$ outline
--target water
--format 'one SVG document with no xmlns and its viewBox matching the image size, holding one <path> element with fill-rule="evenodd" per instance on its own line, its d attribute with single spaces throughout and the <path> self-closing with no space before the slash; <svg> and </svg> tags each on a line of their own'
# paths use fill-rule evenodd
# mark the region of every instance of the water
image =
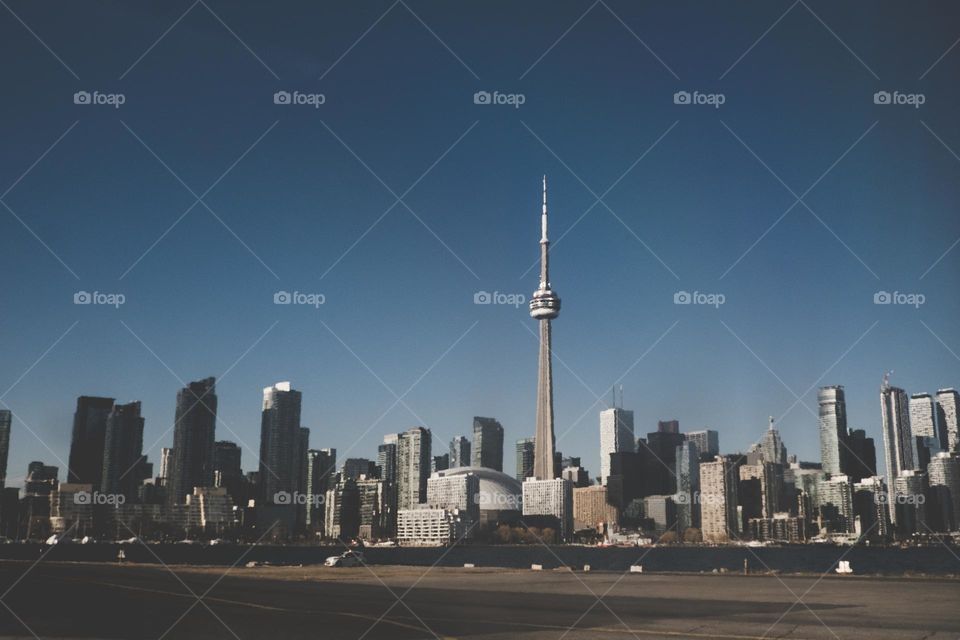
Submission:
<svg viewBox="0 0 960 640">
<path fill-rule="evenodd" d="M 821 545 L 798 545 L 760 548 L 724 547 L 603 548 L 572 546 L 483 546 L 459 545 L 450 549 L 443 547 L 411 548 L 365 548 L 364 554 L 369 565 L 460 566 L 470 562 L 479 567 L 528 568 L 532 564 L 542 564 L 545 570 L 567 566 L 577 569 L 589 564 L 593 570 L 626 571 L 632 564 L 641 564 L 644 571 L 709 572 L 715 570 L 742 572 L 745 558 L 752 572 L 819 573 L 831 571 L 840 559 L 849 561 L 856 574 L 906 575 L 915 574 L 960 576 L 960 550 L 939 545 L 904 549 L 891 547 L 841 547 Z M 343 552 L 345 548 L 332 546 L 220 545 L 150 544 L 149 549 L 140 544 L 124 544 L 123 548 L 129 561 L 144 563 L 230 565 L 252 561 L 291 565 L 323 563 L 325 558 Z M 0 559 L 36 560 L 46 551 L 45 559 L 67 561 L 116 561 L 120 544 L 63 544 L 52 548 L 38 544 L 10 544 L 0 546 Z"/>
</svg>

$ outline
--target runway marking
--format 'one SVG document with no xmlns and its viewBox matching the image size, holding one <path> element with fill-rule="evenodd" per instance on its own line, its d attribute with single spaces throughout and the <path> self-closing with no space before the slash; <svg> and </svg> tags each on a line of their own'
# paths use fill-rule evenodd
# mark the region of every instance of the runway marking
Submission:
<svg viewBox="0 0 960 640">
<path fill-rule="evenodd" d="M 211 596 L 206 596 L 203 600 L 270 611 L 308 615 L 325 614 L 356 618 L 371 621 L 377 620 L 378 616 L 338 611 L 304 610 L 280 607 L 253 602 L 233 600 Z M 98 584 L 114 588 L 186 598 L 195 599 L 191 594 L 135 586 L 103 581 L 98 581 Z M 402 628 L 419 632 L 423 632 L 423 627 L 408 624 L 387 618 L 383 618 L 381 622 L 393 625 Z M 63 578 L 61 579 L 77 582 L 88 582 L 87 580 L 76 578 Z M 442 640 L 459 640 L 454 636 L 442 636 Z"/>
</svg>

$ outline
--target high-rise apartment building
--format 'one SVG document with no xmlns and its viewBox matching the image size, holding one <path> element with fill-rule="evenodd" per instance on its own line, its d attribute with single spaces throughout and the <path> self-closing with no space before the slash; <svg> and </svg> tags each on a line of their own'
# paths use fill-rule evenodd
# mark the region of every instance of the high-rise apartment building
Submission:
<svg viewBox="0 0 960 640">
<path fill-rule="evenodd" d="M 264 388 L 261 421 L 260 458 L 259 464 L 260 478 L 260 498 L 268 504 L 272 504 L 277 493 L 291 494 L 297 490 L 297 453 L 300 447 L 300 424 L 302 396 L 300 392 L 291 388 L 290 382 L 279 382 L 272 386 Z"/>
<path fill-rule="evenodd" d="M 140 484 L 147 477 L 145 468 L 146 460 L 142 454 L 144 419 L 141 415 L 141 402 L 133 402 L 123 405 L 115 405 L 108 417 L 105 431 L 102 478 L 100 491 L 106 494 L 122 494 L 127 501 L 136 501 Z"/>
<path fill-rule="evenodd" d="M 700 464 L 700 479 L 701 493 L 700 498 L 703 540 L 719 542 L 735 539 L 739 536 L 737 505 L 737 476 L 734 467 L 730 461 L 719 456 L 714 461 Z"/>
<path fill-rule="evenodd" d="M 398 509 L 411 509 L 426 501 L 427 481 L 430 474 L 431 454 L 431 431 L 422 427 L 414 427 L 398 435 L 398 448 L 397 482 L 398 502 Z"/>
<path fill-rule="evenodd" d="M 502 426 L 496 419 L 484 417 L 474 417 L 473 424 L 472 466 L 488 468 L 503 472 L 503 439 L 504 431 Z"/>
<path fill-rule="evenodd" d="M 102 481 L 104 446 L 107 419 L 113 408 L 114 398 L 79 396 L 74 417 L 69 458 L 68 483 L 90 484 L 96 488 L 101 487 Z"/>
<path fill-rule="evenodd" d="M 526 478 L 532 477 L 533 473 L 534 452 L 535 450 L 533 437 L 516 440 L 516 471 L 515 476 L 518 481 L 524 482 Z"/>
<path fill-rule="evenodd" d="M 449 460 L 450 468 L 455 468 L 469 466 L 471 465 L 471 445 L 470 440 L 463 436 L 458 436 L 451 440 L 449 448 Z"/>
<path fill-rule="evenodd" d="M 0 495 L 6 485 L 10 439 L 12 423 L 12 412 L 9 410 L 0 410 Z"/>
<path fill-rule="evenodd" d="M 882 428 L 888 487 L 894 492 L 889 503 L 890 522 L 897 526 L 896 494 L 898 490 L 897 478 L 907 470 L 914 469 L 917 456 L 916 442 L 912 435 L 907 396 L 905 390 L 889 385 L 888 374 L 884 378 L 880 393 Z"/>
<path fill-rule="evenodd" d="M 692 442 L 696 445 L 702 460 L 711 461 L 720 453 L 719 446 L 719 435 L 717 431 L 713 430 L 701 430 L 685 433 L 686 439 Z"/>
<path fill-rule="evenodd" d="M 833 386 L 821 387 L 818 393 L 819 413 L 819 429 L 821 457 L 824 472 L 833 475 L 840 475 L 845 473 L 846 464 L 845 439 L 847 435 L 847 419 L 844 390 L 843 386 Z"/>
<path fill-rule="evenodd" d="M 173 458 L 167 492 L 168 500 L 173 504 L 182 504 L 187 495 L 192 495 L 194 487 L 212 487 L 214 478 L 214 449 L 217 414 L 217 398 L 214 378 L 210 377 L 199 381 L 191 382 L 177 393 L 174 429 Z"/>
<path fill-rule="evenodd" d="M 909 410 L 911 430 L 914 437 L 920 437 L 935 438 L 938 442 L 938 446 L 943 448 L 946 440 L 946 433 L 942 434 L 938 421 L 938 413 L 934 397 L 927 393 L 919 393 L 910 396 L 909 405 Z"/>
<path fill-rule="evenodd" d="M 960 416 L 960 393 L 951 388 L 937 390 L 936 398 L 937 419 L 946 436 L 946 441 L 943 445 L 943 449 L 951 453 L 960 453 L 960 427 L 958 427 L 958 416 Z"/>
<path fill-rule="evenodd" d="M 941 452 L 932 458 L 928 466 L 928 482 L 933 503 L 932 508 L 935 512 L 935 517 L 930 517 L 934 522 L 933 527 L 939 531 L 947 532 L 960 530 L 960 458 L 945 452 Z M 928 508 L 928 515 L 933 516 L 930 512 Z"/>
<path fill-rule="evenodd" d="M 679 445 L 675 454 L 676 460 L 677 494 L 675 499 L 678 524 L 678 528 L 681 533 L 691 527 L 700 527 L 700 507 L 699 503 L 700 493 L 700 457 L 698 448 L 694 442 L 687 440 Z"/>
</svg>

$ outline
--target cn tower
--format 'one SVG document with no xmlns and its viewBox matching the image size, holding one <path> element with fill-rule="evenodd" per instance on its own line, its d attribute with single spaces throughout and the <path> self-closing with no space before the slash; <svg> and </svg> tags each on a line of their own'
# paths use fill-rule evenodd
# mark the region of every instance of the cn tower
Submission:
<svg viewBox="0 0 960 640">
<path fill-rule="evenodd" d="M 540 242 L 541 266 L 539 287 L 533 294 L 530 304 L 530 316 L 539 322 L 540 342 L 533 477 L 538 480 L 552 480 L 556 477 L 555 460 L 555 446 L 553 404 L 551 336 L 551 320 L 559 315 L 561 301 L 551 288 L 549 277 L 549 252 L 546 180 L 544 175 L 543 182 L 543 201 L 541 219 L 541 237 Z"/>
</svg>

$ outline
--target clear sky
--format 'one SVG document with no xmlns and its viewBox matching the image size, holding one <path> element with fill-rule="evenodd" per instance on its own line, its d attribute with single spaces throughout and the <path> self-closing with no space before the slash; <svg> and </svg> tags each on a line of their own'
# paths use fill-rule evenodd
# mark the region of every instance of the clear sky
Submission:
<svg viewBox="0 0 960 640">
<path fill-rule="evenodd" d="M 214 0 L 155 3 L 43 3 L 9 0 L 0 11 L 0 275 L 0 401 L 15 412 L 8 485 L 18 482 L 30 459 L 66 467 L 75 397 L 84 394 L 143 401 L 146 451 L 157 464 L 160 447 L 171 445 L 176 390 L 186 381 L 217 376 L 220 418 L 216 436 L 244 444 L 244 469 L 256 469 L 262 387 L 286 379 L 301 391 L 313 448 L 336 447 L 340 456 L 373 456 L 383 434 L 422 424 L 432 429 L 440 453 L 454 435 L 470 433 L 472 415 L 495 416 L 506 427 L 505 468 L 513 472 L 513 442 L 534 432 L 537 340 L 525 306 L 473 304 L 478 290 L 527 296 L 535 287 L 541 174 L 549 176 L 553 283 L 564 305 L 554 327 L 557 448 L 598 473 L 598 414 L 618 382 L 641 435 L 656 428 L 656 420 L 677 418 L 683 430 L 717 428 L 723 451 L 743 450 L 762 435 L 769 415 L 777 416 L 788 450 L 817 461 L 816 386 L 845 384 L 850 422 L 880 441 L 878 389 L 884 370 L 910 393 L 960 385 L 960 161 L 959 12 L 954 3 L 738 2 L 734 3 L 492 2 L 237 3 Z M 273 304 L 279 290 L 324 294 L 321 307 Z M 122 307 L 73 304 L 77 291 L 124 294 Z M 873 304 L 877 291 L 924 294 L 922 306 Z M 673 304 L 677 291 L 724 295 L 722 306 Z M 273 103 L 277 91 L 323 94 L 323 105 Z M 522 104 L 474 104 L 478 91 L 522 96 Z M 924 104 L 874 104 L 878 90 L 901 98 L 922 93 Z M 123 105 L 73 103 L 80 90 L 107 102 L 122 93 Z M 681 90 L 696 99 L 724 104 L 674 104 Z"/>
</svg>

